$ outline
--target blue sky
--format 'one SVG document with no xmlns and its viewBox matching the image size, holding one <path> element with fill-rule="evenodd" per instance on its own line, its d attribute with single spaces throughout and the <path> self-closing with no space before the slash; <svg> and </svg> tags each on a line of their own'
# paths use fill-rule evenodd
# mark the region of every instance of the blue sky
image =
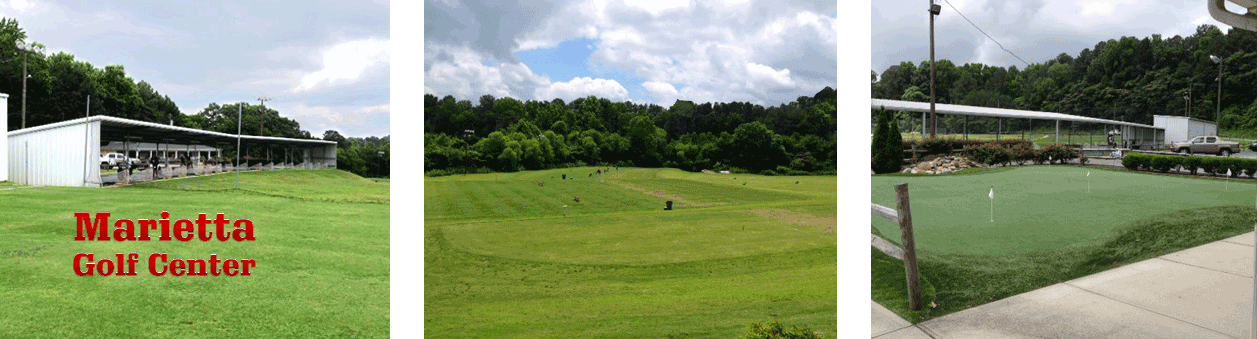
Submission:
<svg viewBox="0 0 1257 339">
<path fill-rule="evenodd" d="M 837 9 L 833 1 L 683 1 L 607 0 L 558 2 L 521 0 L 488 4 L 447 0 L 429 0 L 424 3 L 424 92 L 442 97 L 446 95 L 476 103 L 481 95 L 508 96 L 524 100 L 572 99 L 592 95 L 622 102 L 655 103 L 668 107 L 678 99 L 699 102 L 741 101 L 775 106 L 802 96 L 810 96 L 827 86 L 836 87 Z"/>
</svg>

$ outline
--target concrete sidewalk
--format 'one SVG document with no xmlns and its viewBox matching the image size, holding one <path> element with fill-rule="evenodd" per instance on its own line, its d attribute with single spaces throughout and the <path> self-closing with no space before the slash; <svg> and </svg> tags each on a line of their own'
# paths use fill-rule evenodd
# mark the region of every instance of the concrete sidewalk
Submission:
<svg viewBox="0 0 1257 339">
<path fill-rule="evenodd" d="M 877 304 L 872 304 L 872 337 L 877 338 L 1236 338 L 1249 338 L 1253 308 L 1254 233 L 1249 233 L 1053 285 L 913 325 Z"/>
</svg>

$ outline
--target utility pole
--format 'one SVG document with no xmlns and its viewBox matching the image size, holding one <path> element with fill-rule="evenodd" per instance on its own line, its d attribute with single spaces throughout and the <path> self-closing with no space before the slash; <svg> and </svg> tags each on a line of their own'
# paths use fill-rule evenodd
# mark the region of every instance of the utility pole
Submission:
<svg viewBox="0 0 1257 339">
<path fill-rule="evenodd" d="M 261 103 L 261 110 L 259 116 L 259 136 L 263 135 L 262 127 L 263 129 L 263 120 L 266 112 L 264 102 L 271 100 L 271 98 L 264 96 L 257 98 Z"/>
<path fill-rule="evenodd" d="M 935 53 L 934 24 L 935 18 L 940 12 L 941 6 L 930 0 L 930 5 L 929 9 L 930 17 L 930 65 L 931 63 L 930 76 L 930 135 L 931 139 L 936 137 L 937 121 L 935 109 L 936 98 L 935 71 Z"/>
<path fill-rule="evenodd" d="M 29 76 L 27 72 L 27 59 L 29 52 L 43 53 L 44 49 L 42 46 L 35 46 L 29 43 L 24 43 L 20 41 L 16 41 L 15 44 L 16 48 L 23 52 L 23 73 L 22 82 L 23 86 L 22 103 L 22 109 L 21 113 L 22 117 L 21 128 L 26 128 L 26 81 Z"/>
</svg>

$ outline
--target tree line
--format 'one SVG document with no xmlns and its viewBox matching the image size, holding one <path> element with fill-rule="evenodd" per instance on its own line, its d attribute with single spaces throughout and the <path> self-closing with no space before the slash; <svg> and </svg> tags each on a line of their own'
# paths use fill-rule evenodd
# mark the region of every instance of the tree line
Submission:
<svg viewBox="0 0 1257 339">
<path fill-rule="evenodd" d="M 424 115 L 424 164 L 427 175 L 458 173 L 529 170 L 590 165 L 615 165 L 649 167 L 672 167 L 692 171 L 707 169 L 770 174 L 805 174 L 834 173 L 836 168 L 836 92 L 829 86 L 812 96 L 801 96 L 792 102 L 770 107 L 741 102 L 698 104 L 680 99 L 667 109 L 658 105 L 621 102 L 590 96 L 567 102 L 561 99 L 520 101 L 509 97 L 481 96 L 477 104 L 448 95 L 440 98 L 432 94 L 425 94 Z"/>
<path fill-rule="evenodd" d="M 1052 59 L 1020 68 L 1016 66 L 1005 67 L 971 63 L 959 65 L 945 59 L 936 62 L 936 102 L 943 103 L 1054 112 L 1152 125 L 1152 115 L 1185 116 L 1189 110 L 1192 117 L 1218 122 L 1222 130 L 1257 130 L 1257 88 L 1249 85 L 1257 82 L 1257 32 L 1233 28 L 1224 33 L 1213 25 L 1200 25 L 1190 37 L 1176 36 L 1166 39 L 1157 33 L 1145 38 L 1125 37 L 1100 42 L 1075 54 L 1062 53 Z M 875 98 L 929 102 L 929 62 L 904 61 L 879 73 L 873 71 L 872 94 Z M 1221 63 L 1221 81 L 1220 118 L 1217 113 L 1219 106 L 1218 87 L 1219 67 L 1209 56 L 1216 56 Z M 948 123 L 961 117 L 940 118 L 939 128 Z M 902 120 L 910 115 L 899 113 Z M 905 127 L 919 129 L 919 125 Z"/>
<path fill-rule="evenodd" d="M 137 82 L 127 75 L 123 65 L 108 65 L 99 69 L 87 61 L 76 60 L 72 54 L 63 52 L 47 55 L 19 50 L 15 43 L 20 42 L 43 46 L 31 41 L 15 18 L 0 18 L 0 93 L 9 93 L 8 115 L 8 130 L 23 129 L 22 99 L 26 102 L 25 127 L 32 127 L 81 118 L 90 111 L 91 116 L 104 115 L 134 120 L 206 130 L 236 135 L 239 119 L 241 134 L 304 139 L 320 139 L 302 128 L 297 121 L 282 116 L 272 108 L 246 103 L 210 104 L 195 114 L 183 114 L 172 100 L 144 81 Z M 338 167 L 364 176 L 387 175 L 388 137 L 346 138 L 335 131 L 326 131 L 323 140 L 338 141 Z M 265 149 L 253 148 L 241 156 L 265 157 Z M 25 95 L 23 99 L 23 58 L 27 73 Z M 226 155 L 235 156 L 234 145 L 223 151 Z M 377 154 L 385 151 L 383 159 Z"/>
</svg>

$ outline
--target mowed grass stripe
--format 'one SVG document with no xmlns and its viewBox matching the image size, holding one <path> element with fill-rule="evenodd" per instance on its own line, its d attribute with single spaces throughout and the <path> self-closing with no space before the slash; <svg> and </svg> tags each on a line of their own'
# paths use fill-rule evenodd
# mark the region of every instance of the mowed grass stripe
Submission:
<svg viewBox="0 0 1257 339">
<path fill-rule="evenodd" d="M 427 229 L 425 239 L 425 335 L 439 337 L 565 338 L 574 337 L 635 338 L 646 336 L 703 337 L 732 337 L 744 330 L 746 320 L 776 314 L 784 322 L 807 325 L 822 331 L 836 327 L 834 313 L 834 288 L 837 280 L 833 272 L 836 247 L 828 247 L 747 257 L 649 265 L 589 265 L 518 260 L 452 251 L 437 230 Z"/>
<path fill-rule="evenodd" d="M 447 239 L 458 249 L 469 252 L 525 260 L 596 264 L 654 264 L 746 256 L 832 245 L 833 237 L 813 227 L 793 225 L 783 220 L 766 218 L 747 211 L 718 211 L 693 210 L 668 213 L 654 212 L 527 220 L 505 223 L 482 223 L 447 225 L 443 227 Z"/>
</svg>

